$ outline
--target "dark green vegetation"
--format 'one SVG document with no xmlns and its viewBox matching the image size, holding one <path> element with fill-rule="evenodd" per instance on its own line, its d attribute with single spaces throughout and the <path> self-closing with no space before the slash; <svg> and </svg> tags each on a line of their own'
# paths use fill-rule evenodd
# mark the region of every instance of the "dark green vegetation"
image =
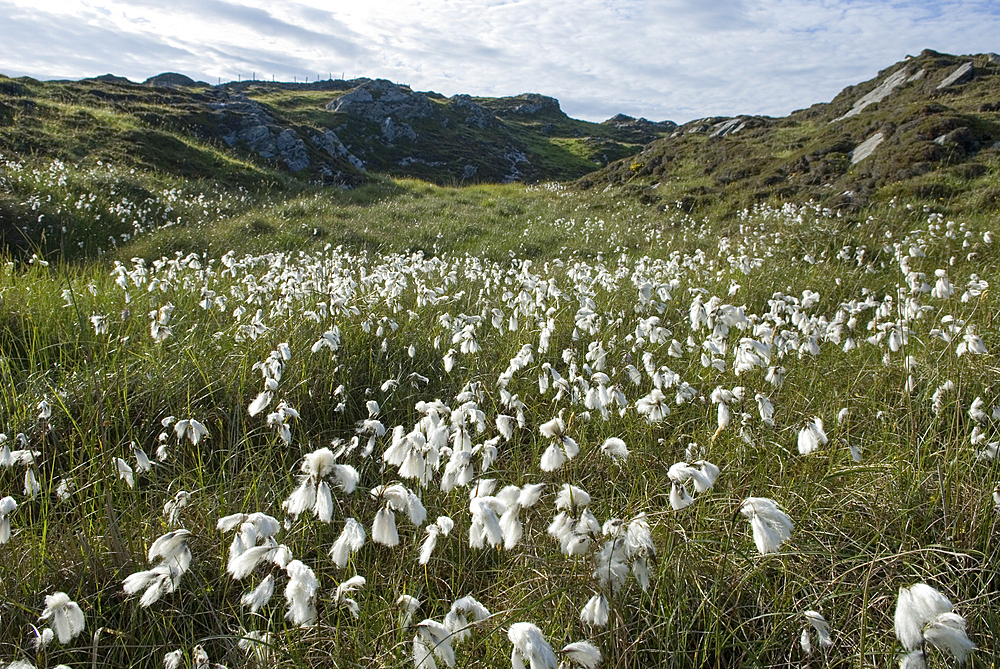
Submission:
<svg viewBox="0 0 1000 669">
<path fill-rule="evenodd" d="M 1000 200 L 996 177 L 1000 159 L 1000 58 L 994 55 L 953 56 L 927 51 L 883 70 L 875 79 L 845 89 L 832 102 L 817 104 L 783 118 L 757 117 L 714 117 L 686 123 L 670 136 L 653 142 L 636 155 L 614 163 L 580 181 L 582 187 L 620 186 L 647 201 L 668 205 L 677 203 L 686 210 L 723 217 L 761 201 L 814 200 L 845 211 L 856 211 L 869 202 L 914 197 L 964 210 L 998 210 Z M 892 90 L 883 98 L 847 116 L 859 102 L 881 86 Z M 883 140 L 868 157 L 857 160 L 858 146 L 881 132 Z M 942 83 L 967 63 L 973 64 L 967 75 L 944 87 Z"/>
</svg>

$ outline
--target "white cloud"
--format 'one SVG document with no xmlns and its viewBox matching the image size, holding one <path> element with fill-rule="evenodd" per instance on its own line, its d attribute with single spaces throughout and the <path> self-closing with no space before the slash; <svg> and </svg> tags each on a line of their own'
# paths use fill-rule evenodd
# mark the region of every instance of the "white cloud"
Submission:
<svg viewBox="0 0 1000 669">
<path fill-rule="evenodd" d="M 0 71 L 14 75 L 79 77 L 111 72 L 139 80 L 168 69 L 210 81 L 272 75 L 284 80 L 345 75 L 389 78 L 421 90 L 491 96 L 536 92 L 557 97 L 569 115 L 598 121 L 620 112 L 655 119 L 687 120 L 701 116 L 752 113 L 779 115 L 831 98 L 845 86 L 869 79 L 907 54 L 929 48 L 952 53 L 973 53 L 996 49 L 994 35 L 1000 34 L 1000 8 L 991 1 L 887 2 L 871 0 L 650 0 L 417 0 L 373 0 L 332 5 L 324 0 L 228 1 L 224 0 L 54 1 L 0 0 L 0 17 L 9 36 L 0 56 Z"/>
</svg>

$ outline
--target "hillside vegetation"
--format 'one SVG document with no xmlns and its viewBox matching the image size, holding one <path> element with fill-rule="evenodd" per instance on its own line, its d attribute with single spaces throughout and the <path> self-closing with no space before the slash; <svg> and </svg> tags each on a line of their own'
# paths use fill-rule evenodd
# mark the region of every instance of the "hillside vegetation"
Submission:
<svg viewBox="0 0 1000 669">
<path fill-rule="evenodd" d="M 685 123 L 668 137 L 651 142 L 638 154 L 616 162 L 579 181 L 582 188 L 620 187 L 646 201 L 668 205 L 678 202 L 685 210 L 727 216 L 761 201 L 816 201 L 840 211 L 856 211 L 872 200 L 887 201 L 895 197 L 922 198 L 973 211 L 998 211 L 996 172 L 1000 163 L 1000 55 L 952 56 L 928 50 L 881 71 L 876 78 L 845 89 L 829 103 L 821 103 L 781 118 L 752 116 L 714 117 Z"/>
</svg>

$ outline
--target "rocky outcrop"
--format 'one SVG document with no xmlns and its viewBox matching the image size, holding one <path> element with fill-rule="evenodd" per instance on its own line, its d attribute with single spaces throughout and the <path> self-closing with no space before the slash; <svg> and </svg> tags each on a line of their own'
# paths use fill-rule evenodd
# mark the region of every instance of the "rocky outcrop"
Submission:
<svg viewBox="0 0 1000 669">
<path fill-rule="evenodd" d="M 746 119 L 743 117 L 738 117 L 721 122 L 713 126 L 708 137 L 722 137 L 728 135 L 735 134 L 746 127 Z"/>
<path fill-rule="evenodd" d="M 849 118 L 860 113 L 867 107 L 873 104 L 881 101 L 890 95 L 907 81 L 910 76 L 910 71 L 904 67 L 899 69 L 887 77 L 873 90 L 855 102 L 852 108 L 844 115 L 834 120 L 834 122 Z"/>
<path fill-rule="evenodd" d="M 182 74 L 168 72 L 159 74 L 144 80 L 143 85 L 161 87 L 194 87 L 207 84 L 199 84 L 189 77 Z"/>
<path fill-rule="evenodd" d="M 306 142 L 297 130 L 280 123 L 257 102 L 240 93 L 229 94 L 220 91 L 216 94 L 222 99 L 209 105 L 216 113 L 223 140 L 228 146 L 242 144 L 251 151 L 264 158 L 282 163 L 293 173 L 300 172 L 312 166 L 321 174 L 327 177 L 335 177 L 340 172 L 334 163 L 314 165 Z M 363 169 L 363 163 L 349 152 L 334 132 L 328 130 L 322 134 L 311 133 L 309 138 L 314 146 L 328 154 L 332 158 L 346 160 L 357 169 Z"/>
<path fill-rule="evenodd" d="M 490 127 L 495 127 L 499 122 L 496 116 L 480 105 L 474 102 L 471 96 L 464 94 L 459 94 L 450 98 L 448 104 L 449 108 L 460 111 L 465 117 L 465 124 L 471 126 L 475 126 L 483 130 Z"/>
<path fill-rule="evenodd" d="M 623 114 L 619 114 L 601 123 L 615 129 L 623 134 L 623 139 L 633 142 L 642 143 L 647 143 L 656 139 L 665 134 L 672 133 L 677 129 L 678 125 L 671 121 L 652 122 L 645 118 L 636 118 Z"/>
<path fill-rule="evenodd" d="M 323 134 L 311 134 L 310 138 L 314 145 L 324 151 L 333 158 L 345 158 L 358 170 L 365 171 L 364 163 L 358 158 L 351 153 L 332 130 L 326 129 Z"/>
<path fill-rule="evenodd" d="M 851 164 L 856 164 L 863 160 L 872 154 L 877 147 L 884 141 L 885 137 L 881 131 L 873 135 L 857 146 L 854 150 L 849 153 Z"/>
<path fill-rule="evenodd" d="M 412 91 L 409 87 L 398 85 L 382 79 L 367 82 L 328 103 L 326 107 L 328 111 L 356 116 L 381 125 L 389 118 L 397 119 L 395 122 L 424 118 L 434 115 L 437 111 L 433 102 L 424 94 Z"/>
<path fill-rule="evenodd" d="M 937 87 L 938 90 L 946 89 L 951 86 L 960 85 L 970 80 L 973 75 L 973 63 L 970 61 L 963 64 L 943 79 Z"/>
</svg>

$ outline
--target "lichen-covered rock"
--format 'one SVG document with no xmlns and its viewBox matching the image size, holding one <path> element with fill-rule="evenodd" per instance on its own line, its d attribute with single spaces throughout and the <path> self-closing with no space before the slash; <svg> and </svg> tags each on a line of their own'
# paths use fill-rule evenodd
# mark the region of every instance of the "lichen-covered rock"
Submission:
<svg viewBox="0 0 1000 669">
<path fill-rule="evenodd" d="M 412 142 L 417 141 L 417 134 L 409 124 L 405 123 L 396 123 L 391 116 L 385 118 L 381 124 L 382 135 L 388 144 L 393 144 L 400 139 L 406 139 Z"/>
</svg>

